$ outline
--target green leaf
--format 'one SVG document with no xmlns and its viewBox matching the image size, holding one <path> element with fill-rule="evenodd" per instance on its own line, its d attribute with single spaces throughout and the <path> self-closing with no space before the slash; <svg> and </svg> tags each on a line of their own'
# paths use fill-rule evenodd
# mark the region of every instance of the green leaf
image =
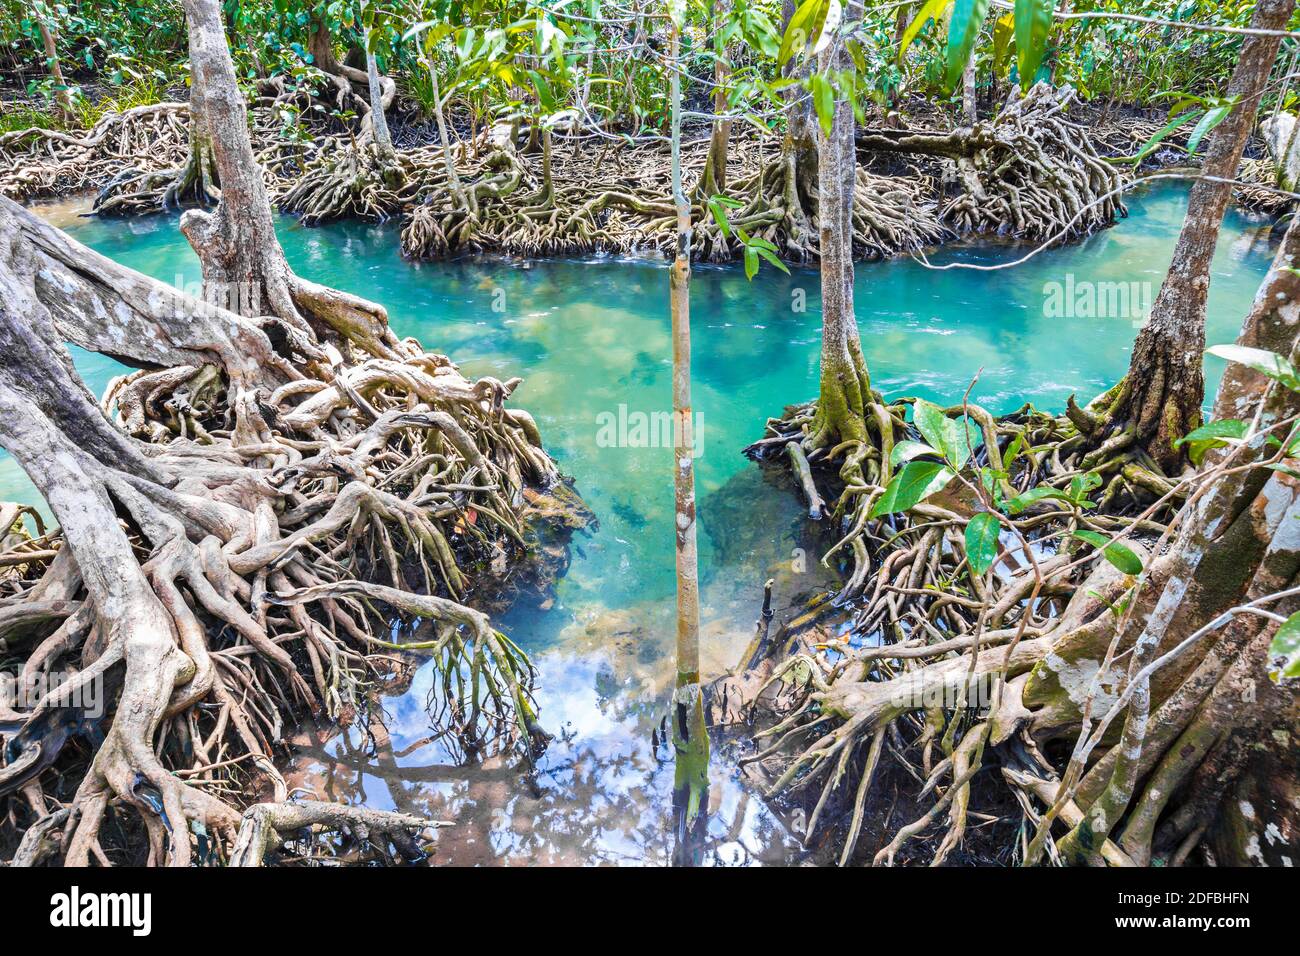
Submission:
<svg viewBox="0 0 1300 956">
<path fill-rule="evenodd" d="M 758 252 L 753 246 L 745 245 L 743 257 L 744 263 L 744 269 L 747 280 L 751 280 L 758 271 L 759 265 Z"/>
<path fill-rule="evenodd" d="M 1279 628 L 1270 645 L 1269 654 L 1271 659 L 1280 659 L 1277 669 L 1270 669 L 1270 675 L 1275 681 L 1281 678 L 1291 678 L 1300 677 L 1300 611 L 1289 617 Z"/>
<path fill-rule="evenodd" d="M 1271 351 L 1238 345 L 1217 345 L 1208 349 L 1207 353 L 1231 362 L 1242 364 L 1278 381 L 1292 390 L 1300 391 L 1300 378 L 1288 360 Z"/>
<path fill-rule="evenodd" d="M 1037 486 L 1013 498 L 1007 505 L 1010 514 L 1020 514 L 1033 504 L 1046 499 L 1058 500 L 1071 503 L 1072 499 L 1066 492 L 1047 486 Z"/>
<path fill-rule="evenodd" d="M 537 71 L 529 69 L 527 72 L 531 80 L 538 98 L 539 104 L 544 111 L 551 112 L 556 108 L 556 101 L 550 85 L 544 76 Z"/>
<path fill-rule="evenodd" d="M 971 59 L 973 50 L 987 14 L 989 0 L 955 0 L 949 31 L 947 48 L 946 83 L 948 89 L 954 89 Z"/>
<path fill-rule="evenodd" d="M 902 440 L 895 444 L 891 452 L 890 459 L 891 466 L 897 467 L 901 463 L 923 455 L 931 455 L 942 458 L 942 454 L 930 446 L 923 443 L 910 440 Z"/>
<path fill-rule="evenodd" d="M 928 0 L 906 29 L 901 39 L 897 60 L 901 63 L 907 50 L 925 24 L 931 20 L 938 21 L 955 0 Z"/>
<path fill-rule="evenodd" d="M 1015 0 L 1014 13 L 1018 75 L 1021 88 L 1027 91 L 1032 85 L 1046 52 L 1048 39 L 1051 30 L 1055 0 Z"/>
<path fill-rule="evenodd" d="M 1234 419 L 1227 419 L 1208 423 L 1190 432 L 1185 436 L 1176 440 L 1173 444 L 1176 448 L 1186 444 L 1188 448 L 1188 455 L 1193 464 L 1199 466 L 1206 452 L 1214 448 L 1222 447 L 1230 443 L 1223 439 L 1242 439 L 1245 435 L 1249 426 L 1245 421 Z"/>
<path fill-rule="evenodd" d="M 1143 566 L 1139 557 L 1127 547 L 1117 542 L 1110 542 L 1107 537 L 1097 532 L 1082 530 L 1076 530 L 1071 536 L 1088 543 L 1101 550 L 1105 558 L 1114 566 L 1124 574 L 1135 575 L 1141 573 Z"/>
<path fill-rule="evenodd" d="M 724 197 L 715 196 L 708 200 L 708 207 L 724 238 L 730 238 L 732 234 L 732 230 L 725 209 Z"/>
<path fill-rule="evenodd" d="M 1100 486 L 1103 480 L 1100 474 L 1091 471 L 1084 474 L 1074 476 L 1071 480 L 1068 494 L 1071 500 L 1078 504 L 1082 504 L 1088 492 Z"/>
<path fill-rule="evenodd" d="M 834 90 L 828 79 L 820 74 L 816 74 L 811 79 L 814 107 L 823 132 L 828 137 L 831 133 L 834 116 L 835 102 Z"/>
<path fill-rule="evenodd" d="M 1004 468 L 1009 469 L 1016 458 L 1020 455 L 1024 445 L 1024 432 L 1018 432 L 1013 438 L 1006 449 L 1002 454 L 1002 462 Z"/>
<path fill-rule="evenodd" d="M 760 256 L 782 272 L 788 275 L 790 274 L 788 267 L 780 260 L 774 252 L 767 248 L 757 245 L 753 247 Z"/>
<path fill-rule="evenodd" d="M 1180 127 L 1199 114 L 1193 111 L 1182 113 L 1173 119 L 1149 138 L 1134 156 L 1127 159 L 1135 164 L 1139 163 L 1155 150 L 1160 143 Z"/>
<path fill-rule="evenodd" d="M 965 532 L 965 543 L 969 567 L 973 575 L 983 575 L 992 565 L 996 557 L 1001 526 L 999 518 L 991 512 L 982 512 L 975 515 L 967 525 Z"/>
<path fill-rule="evenodd" d="M 812 35 L 813 42 L 810 55 L 816 55 L 822 53 L 829 45 L 838 31 L 843 15 L 843 8 L 841 0 L 825 0 L 825 9 L 816 25 L 816 29 Z"/>
<path fill-rule="evenodd" d="M 913 407 L 913 419 L 918 429 L 930 444 L 940 452 L 956 470 L 960 470 L 970 458 L 971 445 L 964 417 L 960 422 L 947 416 L 942 408 L 919 398 Z"/>
<path fill-rule="evenodd" d="M 1274 435 L 1267 435 L 1264 442 L 1268 447 L 1276 449 L 1284 449 L 1285 457 L 1297 458 L 1297 452 L 1300 448 L 1300 423 L 1293 425 L 1285 443 Z"/>
<path fill-rule="evenodd" d="M 1232 105 L 1222 105 L 1209 110 L 1204 114 L 1190 135 L 1187 146 L 1188 157 L 1194 156 L 1203 137 L 1226 119 L 1232 109 Z"/>
<path fill-rule="evenodd" d="M 911 461 L 890 481 L 881 497 L 873 505 L 868 517 L 875 518 L 908 510 L 926 497 L 942 489 L 956 474 L 947 466 L 932 462 Z"/>
</svg>

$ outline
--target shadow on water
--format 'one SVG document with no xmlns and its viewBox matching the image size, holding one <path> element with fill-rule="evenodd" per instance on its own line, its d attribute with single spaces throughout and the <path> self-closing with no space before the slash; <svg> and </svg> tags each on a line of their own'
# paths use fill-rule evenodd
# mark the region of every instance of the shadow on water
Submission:
<svg viewBox="0 0 1300 956">
<path fill-rule="evenodd" d="M 464 767 L 443 743 L 429 740 L 429 668 L 417 668 L 408 691 L 382 700 L 383 712 L 333 737 L 300 735 L 290 783 L 324 798 L 409 811 L 458 824 L 439 833 L 436 860 L 463 864 L 672 863 L 673 760 L 664 731 L 673 678 L 673 506 L 670 448 L 600 436 L 609 415 L 668 411 L 671 373 L 666 271 L 659 263 L 621 260 L 404 262 L 399 256 L 396 225 L 343 224 L 311 230 L 285 218 L 280 230 L 290 263 L 304 275 L 383 301 L 397 331 L 454 357 L 468 374 L 525 378 L 515 400 L 535 415 L 549 448 L 600 520 L 599 531 L 576 542 L 574 562 L 549 601 L 514 608 L 496 622 L 535 660 L 541 721 L 557 737 L 530 776 L 493 757 Z M 1170 185 L 1131 198 L 1129 220 L 1078 245 L 1050 251 L 1013 270 L 931 272 L 909 259 L 863 265 L 856 274 L 858 319 L 876 388 L 946 402 L 963 393 L 977 368 L 985 370 L 971 398 L 998 413 L 1028 402 L 1059 409 L 1072 392 L 1088 399 L 1123 374 L 1135 332 L 1132 316 L 1049 313 L 1046 303 L 1053 284 L 1161 282 L 1187 205 L 1183 191 Z M 732 667 L 753 634 L 764 579 L 775 577 L 777 626 L 835 578 L 818 564 L 830 529 L 810 526 L 797 493 L 783 472 L 760 470 L 739 453 L 785 405 L 816 393 L 820 322 L 817 273 L 765 269 L 750 283 L 736 268 L 700 266 L 693 278 L 694 387 L 702 449 L 697 465 L 702 589 L 701 663 L 706 680 Z M 805 858 L 798 839 L 739 779 L 733 744 L 716 740 L 710 764 L 711 796 L 705 839 L 689 856 L 702 864 L 794 863 Z M 199 267 L 172 219 L 69 222 L 63 226 L 98 251 L 165 281 L 196 288 Z M 1231 212 L 1216 259 L 1209 301 L 1208 342 L 1233 340 L 1272 252 L 1257 223 Z M 944 250 L 940 258 L 1004 263 L 1024 253 L 1012 245 L 973 244 Z M 35 492 L 7 456 L 0 456 L 0 498 L 37 503 Z M 74 350 L 78 368 L 96 393 L 122 368 L 110 360 Z M 1223 364 L 1211 359 L 1206 378 L 1213 389 Z"/>
</svg>

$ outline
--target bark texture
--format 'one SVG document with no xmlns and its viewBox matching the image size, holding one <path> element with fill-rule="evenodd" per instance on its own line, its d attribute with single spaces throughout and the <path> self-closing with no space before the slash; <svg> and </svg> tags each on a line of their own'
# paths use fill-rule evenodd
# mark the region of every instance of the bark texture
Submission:
<svg viewBox="0 0 1300 956">
<path fill-rule="evenodd" d="M 1212 261 L 1224 214 L 1234 189 L 1229 181 L 1235 178 L 1280 46 L 1280 37 L 1252 35 L 1246 38 L 1226 94 L 1239 100 L 1229 115 L 1210 135 L 1202 168 L 1205 176 L 1216 178 L 1197 181 L 1191 191 L 1187 216 L 1174 251 L 1172 263 L 1153 306 L 1150 318 L 1135 342 L 1128 374 L 1108 413 L 1108 427 L 1099 431 L 1097 441 L 1113 440 L 1117 432 L 1132 434 L 1133 445 L 1157 464 L 1170 477 L 1180 473 L 1185 463 L 1185 453 L 1173 443 L 1200 424 L 1204 389 L 1202 354 L 1205 348 L 1205 316 Z M 1295 8 L 1295 0 L 1260 0 L 1252 13 L 1251 28 L 1277 31 L 1285 28 Z"/>
</svg>

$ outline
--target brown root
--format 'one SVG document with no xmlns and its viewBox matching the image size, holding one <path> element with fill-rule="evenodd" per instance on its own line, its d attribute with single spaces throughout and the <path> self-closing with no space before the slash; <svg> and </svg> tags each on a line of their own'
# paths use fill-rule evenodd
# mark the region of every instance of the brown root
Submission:
<svg viewBox="0 0 1300 956">
<path fill-rule="evenodd" d="M 58 818 L 64 861 L 108 860 L 105 821 L 142 828 L 150 862 L 183 865 L 223 855 L 240 824 L 240 806 L 255 792 L 286 796 L 274 760 L 292 723 L 310 713 L 343 720 L 358 704 L 371 677 L 427 653 L 442 676 L 436 719 L 469 755 L 493 741 L 528 758 L 545 739 L 531 698 L 532 672 L 524 655 L 463 601 L 487 588 L 531 548 L 524 518 L 559 477 L 528 414 L 504 405 L 518 381 L 465 380 L 448 359 L 392 337 L 375 306 L 287 274 L 293 300 L 313 319 L 296 347 L 335 350 L 337 365 L 278 357 L 256 370 L 231 336 L 270 347 L 252 320 L 195 301 L 96 257 L 12 204 L 0 205 L 0 353 L 0 440 L 33 478 L 61 526 L 52 533 L 28 510 L 0 506 L 7 524 L 0 552 L 0 633 L 21 692 L 0 700 L 0 729 L 8 756 L 0 771 L 0 794 L 23 796 L 23 818 L 38 835 L 22 847 L 23 860 L 46 854 Z M 81 313 L 118 318 L 84 334 L 126 342 L 133 324 L 154 330 L 141 341 L 164 361 L 186 354 L 190 363 L 131 375 L 112 384 L 102 411 L 75 378 L 61 343 Z M 68 741 L 89 740 L 89 766 Z M 86 704 L 93 688 L 109 711 Z M 114 308 L 76 308 L 112 298 Z"/>
</svg>

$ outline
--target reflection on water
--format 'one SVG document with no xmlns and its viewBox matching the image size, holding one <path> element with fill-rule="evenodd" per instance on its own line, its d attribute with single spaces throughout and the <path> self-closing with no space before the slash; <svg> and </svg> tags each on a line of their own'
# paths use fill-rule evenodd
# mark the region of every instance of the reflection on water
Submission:
<svg viewBox="0 0 1300 956">
<path fill-rule="evenodd" d="M 600 519 L 599 531 L 577 542 L 573 566 L 546 607 L 517 607 L 497 623 L 531 654 L 538 668 L 542 723 L 557 736 L 531 780 L 492 760 L 473 768 L 455 767 L 439 743 L 428 743 L 427 672 L 419 671 L 409 692 L 386 700 L 387 732 L 376 720 L 325 743 L 304 744 L 293 782 L 331 798 L 409 810 L 458 823 L 439 834 L 439 860 L 467 863 L 668 863 L 671 853 L 672 755 L 652 744 L 672 685 L 673 571 L 671 451 L 655 442 L 601 439 L 601 424 L 611 416 L 668 412 L 671 363 L 666 273 L 662 264 L 639 261 L 474 261 L 411 264 L 400 260 L 396 227 L 348 224 L 308 230 L 285 218 L 280 231 L 290 263 L 304 275 L 377 299 L 388 307 L 394 328 L 454 357 L 469 375 L 524 376 L 515 400 L 535 415 L 550 449 Z M 1089 399 L 1123 374 L 1136 330 L 1128 317 L 1061 316 L 1046 307 L 1049 285 L 1161 282 L 1186 205 L 1182 191 L 1171 185 L 1132 199 L 1130 220 L 1073 247 L 1051 251 L 1013 270 L 932 272 L 909 260 L 864 265 L 857 274 L 857 315 L 875 386 L 885 392 L 952 402 L 983 369 L 971 399 L 1002 413 L 1027 401 L 1058 408 L 1072 392 Z M 820 321 L 817 273 L 766 269 L 750 284 L 737 269 L 699 266 L 692 287 L 694 398 L 702 421 L 704 453 L 697 464 L 702 584 L 702 661 L 706 677 L 732 666 L 751 635 L 765 578 L 777 578 L 778 626 L 834 576 L 817 562 L 825 547 L 784 475 L 763 473 L 740 457 L 740 448 L 761 435 L 765 418 L 816 393 Z M 733 754 L 720 745 L 714 752 L 710 842 L 704 862 L 728 864 L 800 860 L 798 841 L 737 781 Z M 123 222 L 87 220 L 68 227 L 81 241 L 143 272 L 180 285 L 198 281 L 198 264 L 170 217 Z M 1271 255 L 1260 230 L 1240 215 L 1230 214 L 1215 263 L 1209 301 L 1208 342 L 1232 341 Z M 8 457 L 0 457 L 0 497 L 35 502 L 35 494 Z M 96 392 L 121 368 L 111 360 L 76 352 L 77 366 Z M 1023 250 L 986 245 L 946 251 L 943 256 L 994 262 L 1017 258 Z M 1209 360 L 1206 377 L 1213 389 L 1223 363 Z"/>
<path fill-rule="evenodd" d="M 602 654 L 574 654 L 554 650 L 543 652 L 536 661 L 545 676 L 539 697 L 550 729 L 556 736 L 533 776 L 527 777 L 495 757 L 475 766 L 457 767 L 438 742 L 427 742 L 428 721 L 420 703 L 426 698 L 428 671 L 420 671 L 409 693 L 386 702 L 385 720 L 354 728 L 325 745 L 309 744 L 298 748 L 303 758 L 289 786 L 306 786 L 323 799 L 342 800 L 454 822 L 457 826 L 439 831 L 436 861 L 471 865 L 493 863 L 547 865 L 669 863 L 672 847 L 668 832 L 673 774 L 670 745 L 651 746 L 651 733 L 662 717 L 654 695 L 617 678 L 611 661 Z M 720 764 L 714 771 L 729 779 L 713 806 L 703 860 L 706 864 L 735 865 L 794 860 L 799 854 L 798 844 L 760 803 L 730 779 L 730 770 Z"/>
</svg>

